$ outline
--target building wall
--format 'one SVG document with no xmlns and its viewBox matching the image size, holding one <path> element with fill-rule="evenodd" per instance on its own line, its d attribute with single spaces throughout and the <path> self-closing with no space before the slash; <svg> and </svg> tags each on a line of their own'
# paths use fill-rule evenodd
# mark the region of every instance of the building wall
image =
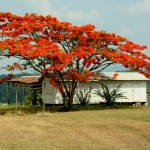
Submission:
<svg viewBox="0 0 150 150">
<path fill-rule="evenodd" d="M 147 101 L 146 90 L 146 81 L 121 81 L 115 80 L 117 81 L 101 81 L 102 83 L 107 84 L 107 85 L 110 89 L 114 88 L 120 84 L 121 84 L 121 88 L 120 90 L 125 93 L 123 94 L 128 98 L 126 99 L 118 99 L 117 102 L 145 102 Z M 56 88 L 50 85 L 49 80 L 48 78 L 44 78 L 42 84 L 42 97 L 46 104 L 60 104 L 62 103 L 62 99 L 61 95 L 57 90 Z M 90 103 L 94 104 L 97 103 L 103 102 L 105 101 L 98 96 L 99 95 L 94 94 L 96 89 L 99 89 L 100 87 L 100 86 L 97 81 L 93 81 L 89 83 L 80 83 L 78 87 L 78 89 L 84 90 L 88 90 L 90 87 L 91 86 L 93 88 L 91 92 L 91 98 Z M 75 96 L 74 100 L 74 104 L 78 104 L 79 102 L 76 96 Z"/>
<path fill-rule="evenodd" d="M 47 104 L 55 104 L 56 95 L 57 91 L 57 89 L 56 89 L 50 85 L 49 79 L 48 78 L 44 78 L 42 81 L 42 97 L 43 101 Z"/>
</svg>

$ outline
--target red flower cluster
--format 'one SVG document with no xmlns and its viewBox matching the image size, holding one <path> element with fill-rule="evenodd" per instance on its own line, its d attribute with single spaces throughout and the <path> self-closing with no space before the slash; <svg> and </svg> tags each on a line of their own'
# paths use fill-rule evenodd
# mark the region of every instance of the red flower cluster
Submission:
<svg viewBox="0 0 150 150">
<path fill-rule="evenodd" d="M 1 84 L 7 80 L 9 80 L 14 77 L 13 76 L 12 74 L 9 74 L 4 77 L 0 79 L 0 84 Z"/>
<path fill-rule="evenodd" d="M 88 81 L 93 75 L 94 72 L 103 70 L 104 69 L 113 63 L 120 63 L 124 66 L 141 73 L 150 78 L 150 57 L 142 52 L 146 47 L 134 43 L 130 41 L 125 38 L 120 36 L 113 33 L 109 33 L 102 31 L 96 31 L 94 25 L 77 26 L 73 26 L 71 23 L 58 21 L 55 17 L 49 16 L 39 16 L 35 14 L 25 14 L 24 16 L 20 16 L 14 15 L 10 13 L 0 13 L 0 37 L 6 37 L 0 40 L 0 48 L 2 53 L 8 57 L 13 56 L 17 57 L 26 61 L 28 66 L 45 75 L 54 76 L 50 79 L 50 83 L 55 86 L 61 91 L 60 85 L 56 84 L 56 80 L 59 84 L 63 77 L 69 80 L 80 81 Z M 9 67 L 10 70 L 16 69 L 25 69 L 20 65 L 14 62 L 14 65 Z M 71 86 L 68 87 L 76 87 L 75 85 Z M 118 77 L 114 74 L 114 78 Z"/>
<path fill-rule="evenodd" d="M 116 79 L 119 74 L 118 73 L 114 73 L 113 78 L 114 79 Z"/>
<path fill-rule="evenodd" d="M 66 73 L 64 77 L 67 79 L 71 79 L 83 82 L 87 82 L 91 79 L 89 78 L 93 76 L 93 73 L 92 72 L 88 70 L 84 70 L 84 71 L 80 73 L 79 71 L 78 73 L 78 69 L 77 71 L 74 67 L 72 70 L 73 71 L 67 72 Z"/>
<path fill-rule="evenodd" d="M 19 70 L 25 70 L 24 66 L 21 66 L 19 63 L 15 62 L 14 61 L 13 65 L 7 67 L 6 69 L 9 71 L 16 69 Z"/>
</svg>

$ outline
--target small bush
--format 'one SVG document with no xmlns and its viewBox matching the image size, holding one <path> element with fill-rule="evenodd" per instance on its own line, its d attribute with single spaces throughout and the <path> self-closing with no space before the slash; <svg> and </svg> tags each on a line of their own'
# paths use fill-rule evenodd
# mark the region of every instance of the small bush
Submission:
<svg viewBox="0 0 150 150">
<path fill-rule="evenodd" d="M 79 89 L 76 94 L 81 105 L 84 106 L 88 106 L 91 96 L 91 91 L 92 89 L 91 86 L 89 90 L 83 90 Z"/>
<path fill-rule="evenodd" d="M 34 92 L 31 93 L 25 97 L 25 105 L 28 106 L 42 105 L 42 100 L 40 94 L 38 94 Z"/>
<path fill-rule="evenodd" d="M 100 97 L 106 101 L 106 105 L 110 105 L 114 104 L 114 101 L 115 103 L 117 99 L 122 98 L 126 98 L 126 96 L 122 95 L 125 93 L 121 92 L 120 93 L 120 89 L 121 85 L 119 85 L 115 88 L 111 90 L 108 88 L 108 86 L 102 83 L 98 83 L 101 85 L 101 88 L 97 90 L 96 89 L 96 94 L 100 96 Z"/>
</svg>

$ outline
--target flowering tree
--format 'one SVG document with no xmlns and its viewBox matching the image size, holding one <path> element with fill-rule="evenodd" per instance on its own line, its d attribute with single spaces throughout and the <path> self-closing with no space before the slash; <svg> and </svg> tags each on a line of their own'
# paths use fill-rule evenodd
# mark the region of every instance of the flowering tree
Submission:
<svg viewBox="0 0 150 150">
<path fill-rule="evenodd" d="M 139 72 L 143 74 L 149 78 L 150 76 L 149 69 L 150 71 L 150 62 L 149 64 L 150 57 L 141 52 L 147 47 L 145 46 L 141 46 L 130 41 L 123 37 L 116 35 L 113 33 L 108 33 L 104 31 L 96 31 L 94 25 L 74 26 L 67 22 L 59 22 L 56 18 L 49 16 L 41 16 L 34 14 L 25 14 L 24 16 L 20 16 L 14 15 L 10 13 L 0 13 L 0 55 L 4 57 L 16 57 L 25 61 L 21 64 L 15 63 L 6 69 L 10 70 L 17 68 L 20 69 L 26 69 L 30 67 L 39 72 L 44 76 L 48 76 L 50 79 L 50 83 L 58 89 L 62 96 L 64 104 L 68 107 L 72 105 L 76 87 L 77 87 L 79 81 L 82 82 L 86 82 L 97 73 L 100 72 L 109 66 L 115 63 L 120 63 L 124 66 L 132 70 Z"/>
</svg>

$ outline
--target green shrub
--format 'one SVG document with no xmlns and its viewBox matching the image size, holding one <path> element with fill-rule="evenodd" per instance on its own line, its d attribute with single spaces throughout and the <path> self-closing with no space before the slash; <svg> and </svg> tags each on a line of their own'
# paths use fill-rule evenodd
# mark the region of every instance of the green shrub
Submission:
<svg viewBox="0 0 150 150">
<path fill-rule="evenodd" d="M 25 105 L 28 106 L 42 105 L 42 102 L 41 95 L 36 93 L 37 92 L 33 92 L 31 93 L 25 97 Z"/>
<path fill-rule="evenodd" d="M 148 104 L 150 107 L 150 88 L 148 86 L 147 88 L 147 92 Z"/>
<path fill-rule="evenodd" d="M 100 97 L 106 101 L 106 105 L 110 105 L 114 104 L 115 101 L 120 98 L 125 98 L 127 97 L 123 95 L 124 93 L 125 92 L 120 92 L 120 89 L 121 85 L 119 85 L 115 88 L 111 90 L 108 88 L 108 86 L 102 83 L 98 83 L 101 85 L 101 88 L 97 90 L 96 89 L 96 94 L 100 96 Z"/>
<path fill-rule="evenodd" d="M 83 106 L 87 106 L 89 103 L 91 96 L 91 92 L 92 88 L 91 87 L 87 90 L 83 90 L 79 89 L 76 94 L 81 105 Z"/>
</svg>

